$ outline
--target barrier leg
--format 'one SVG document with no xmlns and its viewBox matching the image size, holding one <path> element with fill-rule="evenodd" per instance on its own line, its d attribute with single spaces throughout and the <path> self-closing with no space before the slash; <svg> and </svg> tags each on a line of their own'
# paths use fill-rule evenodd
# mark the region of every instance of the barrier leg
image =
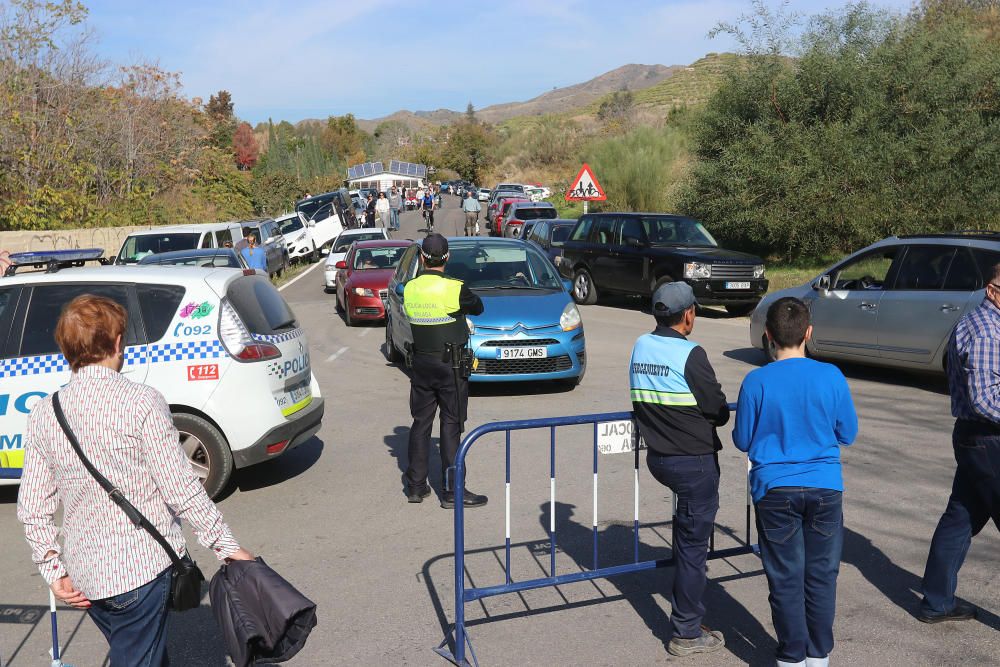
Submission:
<svg viewBox="0 0 1000 667">
<path fill-rule="evenodd" d="M 556 520 L 555 491 L 555 428 L 553 425 L 550 429 L 550 577 L 555 577 L 556 556 L 555 525 Z"/>
<path fill-rule="evenodd" d="M 598 491 L 598 427 L 596 422 L 594 428 L 593 457 L 593 517 L 592 521 L 593 539 L 593 569 L 598 569 L 598 523 L 597 519 Z"/>
<path fill-rule="evenodd" d="M 510 525 L 510 459 L 511 437 L 510 430 L 506 430 L 506 446 L 505 483 L 505 575 L 507 584 L 511 584 L 511 573 L 510 575 L 511 564 L 510 560 L 511 554 Z"/>
</svg>

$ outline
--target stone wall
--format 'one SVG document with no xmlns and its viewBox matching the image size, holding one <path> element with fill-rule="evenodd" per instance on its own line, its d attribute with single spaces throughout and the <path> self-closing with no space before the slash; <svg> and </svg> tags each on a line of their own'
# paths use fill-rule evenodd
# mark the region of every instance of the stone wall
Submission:
<svg viewBox="0 0 1000 667">
<path fill-rule="evenodd" d="M 116 255 L 126 237 L 133 231 L 149 229 L 151 226 L 129 226 L 50 231 L 15 231 L 0 232 L 0 250 L 7 250 L 12 253 L 16 252 L 92 248 L 103 248 L 107 257 Z"/>
</svg>

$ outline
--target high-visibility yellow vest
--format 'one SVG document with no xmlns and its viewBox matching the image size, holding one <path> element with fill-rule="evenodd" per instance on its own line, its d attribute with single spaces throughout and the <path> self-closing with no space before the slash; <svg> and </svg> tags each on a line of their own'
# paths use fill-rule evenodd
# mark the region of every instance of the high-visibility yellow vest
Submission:
<svg viewBox="0 0 1000 667">
<path fill-rule="evenodd" d="M 463 283 L 459 280 L 448 277 L 437 271 L 428 271 L 405 284 L 403 299 L 404 309 L 412 331 L 415 351 L 423 353 L 443 352 L 447 342 L 463 344 L 467 341 L 468 331 L 465 316 L 461 313 L 460 296 Z"/>
</svg>

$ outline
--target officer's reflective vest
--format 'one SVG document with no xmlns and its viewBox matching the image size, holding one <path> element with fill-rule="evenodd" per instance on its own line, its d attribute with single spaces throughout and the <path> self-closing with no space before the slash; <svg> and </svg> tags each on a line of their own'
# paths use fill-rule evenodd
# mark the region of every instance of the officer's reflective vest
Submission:
<svg viewBox="0 0 1000 667">
<path fill-rule="evenodd" d="M 460 295 L 463 284 L 460 280 L 450 278 L 438 272 L 428 271 L 405 284 L 403 299 L 404 310 L 411 327 L 415 351 L 425 353 L 443 352 L 447 342 L 463 344 L 467 341 L 468 331 L 465 316 L 461 314 Z"/>
<path fill-rule="evenodd" d="M 634 347 L 629 370 L 632 401 L 670 407 L 686 407 L 697 406 L 697 402 L 684 375 L 687 360 L 692 350 L 697 347 L 697 343 L 679 338 L 647 334 L 638 339 Z"/>
</svg>

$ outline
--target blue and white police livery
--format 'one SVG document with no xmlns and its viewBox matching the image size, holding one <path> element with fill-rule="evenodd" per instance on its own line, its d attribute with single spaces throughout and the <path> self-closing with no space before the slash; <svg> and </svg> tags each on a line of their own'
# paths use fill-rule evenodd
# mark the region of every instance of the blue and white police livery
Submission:
<svg viewBox="0 0 1000 667">
<path fill-rule="evenodd" d="M 186 454 L 211 496 L 223 490 L 233 470 L 272 458 L 300 444 L 318 431 L 325 406 L 310 365 L 308 342 L 288 305 L 266 277 L 228 268 L 163 267 L 154 265 L 67 268 L 52 273 L 26 272 L 0 279 L 0 484 L 17 484 L 23 464 L 23 438 L 27 417 L 35 403 L 67 383 L 72 373 L 54 341 L 55 326 L 63 306 L 78 295 L 88 293 L 112 298 L 127 308 L 128 316 L 122 373 L 130 380 L 151 385 L 163 394 L 171 408 Z"/>
<path fill-rule="evenodd" d="M 638 339 L 634 347 L 629 368 L 631 400 L 635 402 L 664 406 L 683 407 L 697 406 L 697 402 L 685 376 L 685 370 L 690 354 L 698 345 L 682 338 L 670 338 L 654 334 L 646 334 Z"/>
</svg>

